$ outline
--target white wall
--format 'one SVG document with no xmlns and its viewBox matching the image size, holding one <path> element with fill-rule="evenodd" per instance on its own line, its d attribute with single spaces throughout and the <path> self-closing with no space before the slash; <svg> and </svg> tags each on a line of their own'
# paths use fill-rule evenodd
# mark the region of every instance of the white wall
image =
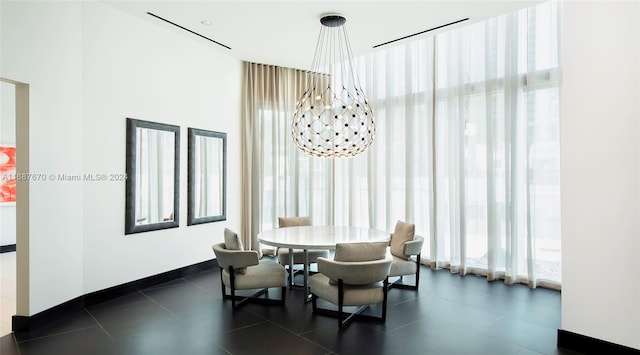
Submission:
<svg viewBox="0 0 640 355">
<path fill-rule="evenodd" d="M 83 7 L 84 151 L 84 171 L 99 173 L 125 173 L 125 117 L 179 125 L 181 130 L 180 173 L 180 228 L 129 235 L 124 235 L 125 182 L 86 183 L 84 187 L 84 271 L 85 291 L 89 292 L 214 258 L 211 246 L 214 242 L 223 240 L 224 226 L 240 230 L 240 116 L 241 62 L 231 57 L 216 45 L 195 36 L 185 36 L 172 26 L 160 22 L 153 24 L 100 3 L 86 3 Z M 226 132 L 228 145 L 228 176 L 227 221 L 187 227 L 187 127 Z"/>
<path fill-rule="evenodd" d="M 97 2 L 61 2 L 1 1 L 1 59 L 0 76 L 30 84 L 30 172 L 48 174 L 125 173 L 126 117 L 174 124 L 181 126 L 181 149 L 180 228 L 124 236 L 125 182 L 73 182 L 51 181 L 30 183 L 29 218 L 29 296 L 18 294 L 18 298 L 28 299 L 28 308 L 17 307 L 19 315 L 31 315 L 87 293 L 213 258 L 211 244 L 221 240 L 224 226 L 240 229 L 240 164 L 240 104 L 241 64 L 206 41 L 175 33 L 176 29 L 144 21 Z M 186 227 L 187 189 L 187 127 L 228 132 L 228 190 L 227 221 Z"/>
<path fill-rule="evenodd" d="M 16 145 L 15 135 L 15 87 L 13 83 L 0 82 L 0 144 L 5 145 Z M 0 246 L 16 244 L 16 208 L 15 204 L 7 204 L 5 205 L 0 205 Z"/>
<path fill-rule="evenodd" d="M 640 133 L 638 121 L 640 112 L 639 67 L 640 38 L 639 33 L 640 11 L 638 2 L 587 2 L 569 1 L 564 4 L 562 66 L 563 74 L 561 128 L 563 285 L 562 290 L 562 329 L 634 348 L 640 348 L 640 188 Z"/>
<path fill-rule="evenodd" d="M 29 164 L 31 173 L 48 175 L 61 172 L 82 170 L 83 149 L 82 122 L 82 107 L 81 4 L 77 2 L 59 2 L 1 1 L 1 77 L 30 84 Z M 83 260 L 82 185 L 70 184 L 49 180 L 30 182 L 28 201 L 24 201 L 18 193 L 18 203 L 29 203 L 29 241 L 28 250 L 29 267 L 26 271 L 18 265 L 18 287 L 17 312 L 21 315 L 33 314 L 82 294 Z M 29 280 L 29 295 L 22 294 L 21 280 Z M 18 236 L 18 259 L 21 258 L 20 241 L 22 236 Z M 18 148 L 18 161 L 21 153 Z"/>
</svg>

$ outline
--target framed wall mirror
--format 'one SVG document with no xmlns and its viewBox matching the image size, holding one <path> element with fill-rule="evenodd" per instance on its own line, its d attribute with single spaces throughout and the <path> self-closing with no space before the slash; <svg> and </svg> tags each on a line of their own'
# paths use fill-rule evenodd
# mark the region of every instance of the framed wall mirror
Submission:
<svg viewBox="0 0 640 355">
<path fill-rule="evenodd" d="M 179 150 L 180 130 L 178 126 L 127 118 L 126 161 L 127 178 L 126 183 L 125 234 L 129 234 L 178 227 L 179 223 Z"/>
<path fill-rule="evenodd" d="M 226 220 L 226 157 L 227 153 L 226 146 L 226 133 L 188 128 L 188 225 L 207 223 Z"/>
</svg>

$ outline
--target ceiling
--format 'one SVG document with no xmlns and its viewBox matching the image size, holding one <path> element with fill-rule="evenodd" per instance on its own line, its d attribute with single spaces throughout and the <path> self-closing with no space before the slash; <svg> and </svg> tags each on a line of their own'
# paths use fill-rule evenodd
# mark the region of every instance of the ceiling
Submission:
<svg viewBox="0 0 640 355">
<path fill-rule="evenodd" d="M 186 37 L 205 43 L 241 60 L 309 70 L 320 29 L 320 16 L 329 13 L 336 13 L 345 17 L 349 39 L 355 56 L 466 25 L 540 3 L 542 0 L 518 1 L 486 1 L 482 0 L 462 1 L 332 1 L 303 0 L 293 1 L 178 1 L 156 0 L 126 1 L 104 0 L 109 5 Z M 373 46 L 459 20 L 466 18 L 470 20 L 373 49 Z M 227 49 L 187 31 L 150 15 L 146 12 L 151 13 L 231 48 Z M 210 21 L 208 26 L 201 21 Z"/>
</svg>

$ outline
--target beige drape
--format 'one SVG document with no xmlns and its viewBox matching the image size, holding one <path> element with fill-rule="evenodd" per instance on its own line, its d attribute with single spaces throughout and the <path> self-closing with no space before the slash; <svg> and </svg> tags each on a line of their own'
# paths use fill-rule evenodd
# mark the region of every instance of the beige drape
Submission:
<svg viewBox="0 0 640 355">
<path fill-rule="evenodd" d="M 299 190 L 297 174 L 290 177 L 284 174 L 273 174 L 273 171 L 297 171 L 296 167 L 299 161 L 311 159 L 298 152 L 288 134 L 276 134 L 272 132 L 288 132 L 296 102 L 310 81 L 312 76 L 309 72 L 281 67 L 244 62 L 244 88 L 242 118 L 243 143 L 242 148 L 242 230 L 243 241 L 248 248 L 260 251 L 257 235 L 262 229 L 270 229 L 276 227 L 277 216 L 290 216 L 308 213 L 308 209 L 301 208 L 296 197 Z M 271 213 L 260 213 L 264 202 L 279 201 L 278 196 L 287 195 L 282 202 L 270 209 Z M 265 182 L 265 170 L 270 177 L 275 175 L 282 179 L 283 183 L 275 181 Z M 264 194 L 271 194 L 266 198 L 270 201 L 263 201 Z"/>
</svg>

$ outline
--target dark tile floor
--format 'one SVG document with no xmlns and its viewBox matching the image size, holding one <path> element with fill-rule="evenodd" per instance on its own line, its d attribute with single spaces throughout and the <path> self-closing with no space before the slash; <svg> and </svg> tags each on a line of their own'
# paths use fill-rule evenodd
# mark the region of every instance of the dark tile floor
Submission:
<svg viewBox="0 0 640 355">
<path fill-rule="evenodd" d="M 524 285 L 506 285 L 501 282 L 487 282 L 484 278 L 471 275 L 462 277 L 447 270 L 433 270 L 423 267 L 419 292 L 394 289 L 389 292 L 388 315 L 386 323 L 354 323 L 343 331 L 338 331 L 336 319 L 311 315 L 311 303 L 303 303 L 303 291 L 296 289 L 288 290 L 286 307 L 250 304 L 237 311 L 232 311 L 230 302 L 221 300 L 219 272 L 212 270 L 166 283 L 79 311 L 56 323 L 29 333 L 19 332 L 2 337 L 0 354 L 44 354 L 48 355 L 67 354 L 329 354 L 500 354 L 577 354 L 556 346 L 556 332 L 560 325 L 560 293 L 542 288 L 532 290 Z M 278 296 L 279 290 L 273 289 L 270 296 Z M 380 310 L 374 306 L 370 312 Z"/>
</svg>

